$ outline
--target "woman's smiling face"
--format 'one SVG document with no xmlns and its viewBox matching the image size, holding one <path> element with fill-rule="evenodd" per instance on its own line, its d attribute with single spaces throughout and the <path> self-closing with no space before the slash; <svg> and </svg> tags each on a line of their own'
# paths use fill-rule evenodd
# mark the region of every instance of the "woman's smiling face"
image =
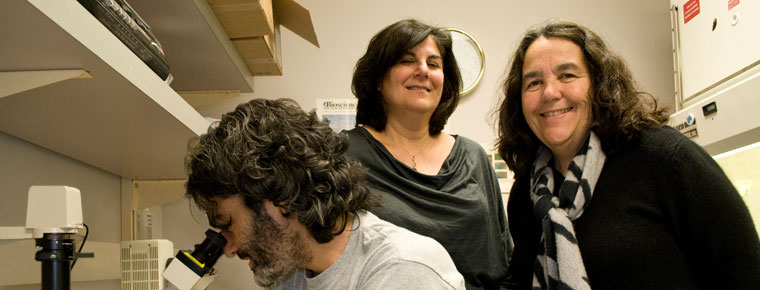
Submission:
<svg viewBox="0 0 760 290">
<path fill-rule="evenodd" d="M 589 133 L 592 116 L 590 100 L 590 82 L 589 73 L 580 47 L 571 41 L 561 38 L 552 38 L 539 37 L 527 49 L 522 70 L 522 110 L 527 123 L 538 139 L 552 151 L 555 156 L 574 156 L 583 144 Z"/>
<path fill-rule="evenodd" d="M 432 113 L 439 104 L 442 94 L 444 78 L 443 67 L 443 57 L 433 36 L 428 36 L 425 40 L 415 46 L 398 60 L 387 72 L 379 88 L 383 96 L 383 101 L 389 113 L 396 112 L 402 112 L 407 110 Z"/>
</svg>

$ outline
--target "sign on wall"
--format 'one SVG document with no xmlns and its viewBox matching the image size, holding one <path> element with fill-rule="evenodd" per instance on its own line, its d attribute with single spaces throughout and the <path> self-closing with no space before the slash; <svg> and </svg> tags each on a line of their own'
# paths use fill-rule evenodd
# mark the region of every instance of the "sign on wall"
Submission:
<svg viewBox="0 0 760 290">
<path fill-rule="evenodd" d="M 353 129 L 355 126 L 357 99 L 353 98 L 349 99 L 316 99 L 316 112 L 319 118 L 328 120 L 331 128 L 336 132 Z"/>
</svg>

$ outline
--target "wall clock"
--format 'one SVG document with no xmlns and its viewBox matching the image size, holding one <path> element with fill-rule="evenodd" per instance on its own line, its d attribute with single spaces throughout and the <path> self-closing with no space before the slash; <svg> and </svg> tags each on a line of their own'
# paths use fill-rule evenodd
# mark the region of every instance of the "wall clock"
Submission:
<svg viewBox="0 0 760 290">
<path fill-rule="evenodd" d="M 481 80 L 484 71 L 485 57 L 482 48 L 475 38 L 468 33 L 460 29 L 454 28 L 447 28 L 451 35 L 452 39 L 452 48 L 461 74 L 462 80 L 461 96 L 467 95 L 475 89 Z"/>
</svg>

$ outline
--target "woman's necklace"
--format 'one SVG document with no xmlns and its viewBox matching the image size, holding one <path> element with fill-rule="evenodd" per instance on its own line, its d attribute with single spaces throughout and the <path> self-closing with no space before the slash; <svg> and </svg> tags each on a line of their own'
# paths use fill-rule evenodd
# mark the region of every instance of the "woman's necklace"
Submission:
<svg viewBox="0 0 760 290">
<path fill-rule="evenodd" d="M 402 150 L 406 153 L 411 156 L 412 165 L 412 169 L 417 170 L 416 166 L 417 164 L 415 159 L 418 154 L 424 149 L 432 138 L 433 137 L 429 137 L 421 147 L 413 154 L 408 151 L 401 146 L 400 144 L 393 141 L 390 141 L 395 144 Z"/>
</svg>

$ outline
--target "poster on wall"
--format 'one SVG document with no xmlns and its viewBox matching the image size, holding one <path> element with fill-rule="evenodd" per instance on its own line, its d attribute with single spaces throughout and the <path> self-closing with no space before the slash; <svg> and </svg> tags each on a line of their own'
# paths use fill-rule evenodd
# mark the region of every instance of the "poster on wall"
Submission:
<svg viewBox="0 0 760 290">
<path fill-rule="evenodd" d="M 355 123 L 357 103 L 357 99 L 353 98 L 349 99 L 316 99 L 316 112 L 319 119 L 327 119 L 331 128 L 336 132 L 353 129 L 355 127 Z"/>
</svg>

